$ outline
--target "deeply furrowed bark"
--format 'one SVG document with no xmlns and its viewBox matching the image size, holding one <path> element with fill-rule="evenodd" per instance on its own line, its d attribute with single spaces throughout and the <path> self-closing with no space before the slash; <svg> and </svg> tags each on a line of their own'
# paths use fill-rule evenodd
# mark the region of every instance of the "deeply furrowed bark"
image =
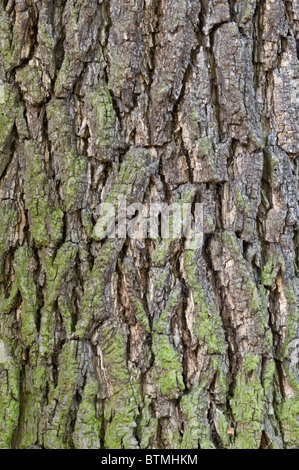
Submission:
<svg viewBox="0 0 299 470">
<path fill-rule="evenodd" d="M 292 448 L 299 447 L 299 341 L 298 226 L 299 84 L 299 0 L 1 0 L 0 125 L 0 448 Z M 128 202 L 154 203 L 201 202 L 204 206 L 204 246 L 190 250 L 183 238 L 171 242 L 167 240 L 98 239 L 96 227 L 101 202 L 117 203 L 118 195 L 126 195 Z"/>
</svg>

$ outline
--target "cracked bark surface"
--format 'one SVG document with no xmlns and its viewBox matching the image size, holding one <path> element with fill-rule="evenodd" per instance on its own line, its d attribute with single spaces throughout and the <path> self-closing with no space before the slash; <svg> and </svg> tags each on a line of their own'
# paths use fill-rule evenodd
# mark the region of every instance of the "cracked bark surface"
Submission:
<svg viewBox="0 0 299 470">
<path fill-rule="evenodd" d="M 1 0 L 0 123 L 0 442 L 1 448 L 174 448 L 299 448 L 299 289 L 298 276 L 299 231 L 298 216 L 299 94 L 299 0 L 62 0 Z M 129 202 L 151 203 L 198 202 L 204 203 L 204 245 L 197 249 L 187 249 L 184 238 L 175 241 L 118 239 L 98 241 L 96 226 L 101 201 L 117 204 L 118 195 L 125 194 Z"/>
</svg>

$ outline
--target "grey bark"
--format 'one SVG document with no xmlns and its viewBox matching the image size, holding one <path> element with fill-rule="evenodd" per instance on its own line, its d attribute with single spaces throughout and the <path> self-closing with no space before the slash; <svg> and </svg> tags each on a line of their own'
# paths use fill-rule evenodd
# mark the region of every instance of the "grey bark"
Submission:
<svg viewBox="0 0 299 470">
<path fill-rule="evenodd" d="M 123 0 L 1 0 L 0 123 L 0 447 L 5 448 L 295 448 L 299 446 L 299 402 L 298 165 L 299 143 L 299 0 Z M 96 229 L 101 201 L 117 205 L 118 195 L 126 195 L 128 202 L 156 203 L 199 202 L 204 205 L 204 246 L 190 250 L 183 237 L 179 240 L 99 239 Z"/>
</svg>

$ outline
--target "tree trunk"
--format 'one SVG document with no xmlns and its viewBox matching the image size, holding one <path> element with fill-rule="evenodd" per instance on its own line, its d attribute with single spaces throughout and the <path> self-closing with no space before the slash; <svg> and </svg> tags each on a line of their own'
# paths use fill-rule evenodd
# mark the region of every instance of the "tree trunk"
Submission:
<svg viewBox="0 0 299 470">
<path fill-rule="evenodd" d="M 1 216 L 0 235 L 0 448 L 174 448 L 299 448 L 299 285 L 298 280 L 299 30 L 299 0 L 1 0 L 0 131 Z M 128 203 L 186 203 L 203 205 L 204 235 L 202 246 L 188 245 L 185 239 L 99 237 L 97 226 L 102 201 L 116 206 L 119 196 L 126 196 Z"/>
</svg>

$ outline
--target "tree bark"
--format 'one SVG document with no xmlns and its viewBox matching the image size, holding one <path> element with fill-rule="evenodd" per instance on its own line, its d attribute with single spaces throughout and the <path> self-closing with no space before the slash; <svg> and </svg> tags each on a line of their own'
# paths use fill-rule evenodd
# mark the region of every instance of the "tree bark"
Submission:
<svg viewBox="0 0 299 470">
<path fill-rule="evenodd" d="M 106 448 L 110 449 L 193 448 L 299 448 L 299 287 L 298 278 L 299 32 L 299 0 L 1 0 L 0 129 L 0 301 L 0 448 Z M 203 203 L 204 213 L 204 246 L 188 247 L 183 236 L 179 240 L 117 238 L 100 240 L 95 229 L 102 201 L 116 205 L 119 195 L 125 195 L 129 203 Z"/>
</svg>

